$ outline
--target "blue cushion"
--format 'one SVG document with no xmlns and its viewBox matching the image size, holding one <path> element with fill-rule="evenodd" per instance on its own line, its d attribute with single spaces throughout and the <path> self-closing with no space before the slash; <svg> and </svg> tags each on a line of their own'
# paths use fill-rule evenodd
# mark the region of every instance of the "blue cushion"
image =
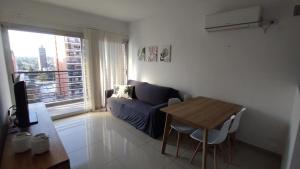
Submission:
<svg viewBox="0 0 300 169">
<path fill-rule="evenodd" d="M 168 99 L 173 95 L 174 89 L 168 87 L 164 87 L 156 85 L 145 83 L 146 84 L 142 84 L 135 86 L 135 94 L 137 99 L 150 104 L 152 105 L 156 105 L 168 102 Z"/>
</svg>

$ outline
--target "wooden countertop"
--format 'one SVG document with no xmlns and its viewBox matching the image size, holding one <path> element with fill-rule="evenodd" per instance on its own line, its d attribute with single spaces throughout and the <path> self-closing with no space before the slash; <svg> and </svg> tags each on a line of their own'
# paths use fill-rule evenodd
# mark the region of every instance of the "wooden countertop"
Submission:
<svg viewBox="0 0 300 169">
<path fill-rule="evenodd" d="M 216 127 L 221 124 L 232 115 L 239 112 L 243 106 L 232 103 L 222 101 L 210 98 L 202 97 L 200 96 L 195 98 L 160 109 L 160 110 L 173 116 L 174 118 L 192 126 L 196 128 L 203 128 L 212 129 Z"/>
<path fill-rule="evenodd" d="M 13 135 L 7 135 L 1 162 L 1 169 L 46 169 L 50 168 L 63 169 L 70 169 L 69 158 L 60 139 L 58 135 L 51 119 L 44 104 L 42 103 L 35 103 L 29 105 L 29 110 L 32 112 L 37 112 L 38 120 L 38 124 L 33 125 L 23 130 L 29 132 L 33 135 L 43 132 L 49 134 L 50 147 L 49 151 L 39 155 L 32 155 L 30 150 L 26 152 L 18 154 L 14 154 L 12 148 L 12 144 L 11 140 Z"/>
</svg>

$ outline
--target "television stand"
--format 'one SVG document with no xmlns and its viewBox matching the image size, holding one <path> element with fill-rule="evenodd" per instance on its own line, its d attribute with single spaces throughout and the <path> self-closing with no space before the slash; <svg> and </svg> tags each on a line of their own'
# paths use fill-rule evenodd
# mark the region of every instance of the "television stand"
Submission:
<svg viewBox="0 0 300 169">
<path fill-rule="evenodd" d="M 49 151 L 39 155 L 32 155 L 30 150 L 23 153 L 14 154 L 12 146 L 12 140 L 13 134 L 8 134 L 6 137 L 0 168 L 3 169 L 50 169 L 48 168 L 55 169 L 70 169 L 70 164 L 68 156 L 60 139 L 58 135 L 51 119 L 44 104 L 45 103 L 36 103 L 32 104 L 29 104 L 29 112 L 36 112 L 37 117 L 39 122 L 38 123 L 27 128 L 23 128 L 20 130 L 29 132 L 33 135 L 40 133 L 48 133 L 50 142 Z"/>
</svg>

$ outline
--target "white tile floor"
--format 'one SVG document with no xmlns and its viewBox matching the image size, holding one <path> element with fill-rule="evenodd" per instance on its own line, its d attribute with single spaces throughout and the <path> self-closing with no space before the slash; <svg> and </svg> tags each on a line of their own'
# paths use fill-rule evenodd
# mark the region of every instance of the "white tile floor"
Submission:
<svg viewBox="0 0 300 169">
<path fill-rule="evenodd" d="M 174 135 L 171 137 L 166 150 L 166 155 L 160 154 L 161 140 L 152 138 L 123 121 L 114 117 L 108 112 L 100 112 L 98 113 L 90 113 L 60 120 L 54 122 L 60 137 L 70 158 L 71 165 L 72 169 L 195 169 L 199 169 L 201 165 L 201 153 L 198 154 L 193 164 L 188 163 L 192 153 L 194 143 L 189 138 L 184 139 L 179 159 L 175 158 L 175 154 L 176 148 Z M 220 152 L 218 159 L 218 169 L 280 169 L 280 157 L 270 153 L 242 143 L 237 143 L 233 163 L 232 165 L 226 165 Z M 212 158 L 209 154 L 208 161 L 208 168 L 212 169 Z"/>
</svg>

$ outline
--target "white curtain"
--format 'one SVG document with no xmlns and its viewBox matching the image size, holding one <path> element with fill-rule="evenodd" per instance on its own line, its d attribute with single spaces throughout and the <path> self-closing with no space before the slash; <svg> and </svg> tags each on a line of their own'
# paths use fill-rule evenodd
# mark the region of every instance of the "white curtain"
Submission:
<svg viewBox="0 0 300 169">
<path fill-rule="evenodd" d="M 123 43 L 126 37 L 116 34 L 92 29 L 88 29 L 84 31 L 83 49 L 84 57 L 83 62 L 85 82 L 85 93 L 86 91 L 85 104 L 86 110 L 90 110 L 93 111 L 101 108 L 105 106 L 105 90 L 109 89 L 113 89 L 115 85 L 121 84 L 125 84 L 127 79 L 126 73 L 127 71 L 127 60 L 125 43 Z"/>
<path fill-rule="evenodd" d="M 83 70 L 85 82 L 85 107 L 86 111 L 94 111 L 100 108 L 99 100 L 101 100 L 100 95 L 101 97 L 100 82 L 100 61 L 99 61 L 102 49 L 102 47 L 104 44 L 104 33 L 105 32 L 92 29 L 87 29 L 84 31 L 83 50 Z"/>
<path fill-rule="evenodd" d="M 112 33 L 105 33 L 104 42 L 104 53 L 100 59 L 101 66 L 101 70 L 100 74 L 101 78 L 101 90 L 102 96 L 100 97 L 104 98 L 105 90 L 109 89 L 113 89 L 116 85 L 122 84 L 126 84 L 126 78 L 127 60 L 126 53 L 123 41 L 124 41 L 123 37 Z M 101 102 L 102 106 L 104 106 L 104 99 L 102 99 Z"/>
</svg>

